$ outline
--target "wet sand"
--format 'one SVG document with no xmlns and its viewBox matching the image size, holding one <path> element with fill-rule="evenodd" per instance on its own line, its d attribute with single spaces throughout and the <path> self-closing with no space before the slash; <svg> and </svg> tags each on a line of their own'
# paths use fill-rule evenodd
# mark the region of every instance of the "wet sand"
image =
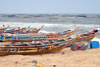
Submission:
<svg viewBox="0 0 100 67">
<path fill-rule="evenodd" d="M 32 63 L 28 61 L 37 60 L 38 64 L 42 65 L 44 67 L 53 67 L 53 65 L 56 65 L 56 67 L 100 67 L 100 48 L 90 49 L 88 49 L 84 51 L 81 51 L 77 50 L 79 51 L 74 51 L 70 50 L 70 47 L 63 49 L 62 51 L 50 53 L 42 54 L 33 55 L 35 54 L 31 55 L 12 55 L 4 56 L 0 56 L 0 67 L 31 67 L 32 65 Z"/>
</svg>

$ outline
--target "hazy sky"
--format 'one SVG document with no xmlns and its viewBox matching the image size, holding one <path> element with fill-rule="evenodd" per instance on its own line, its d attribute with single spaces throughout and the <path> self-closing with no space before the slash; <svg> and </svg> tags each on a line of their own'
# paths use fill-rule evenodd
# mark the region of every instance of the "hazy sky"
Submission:
<svg viewBox="0 0 100 67">
<path fill-rule="evenodd" d="M 9 14 L 9 13 L 13 14 L 11 13 L 18 13 L 16 14 L 22 13 L 20 14 L 24 13 L 22 14 L 26 13 L 31 14 L 40 13 L 38 14 L 45 13 L 43 14 L 49 13 L 53 13 L 55 14 L 62 13 L 60 14 L 65 13 L 87 13 L 94 14 L 92 13 L 96 14 L 100 14 L 100 0 L 0 0 L 0 14 L 3 13 L 3 14 L 5 13 Z"/>
</svg>

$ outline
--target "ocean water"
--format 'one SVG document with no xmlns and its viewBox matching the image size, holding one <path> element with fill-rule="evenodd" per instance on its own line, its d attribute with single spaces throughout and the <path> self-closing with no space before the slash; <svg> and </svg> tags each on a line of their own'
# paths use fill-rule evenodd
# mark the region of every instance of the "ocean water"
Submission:
<svg viewBox="0 0 100 67">
<path fill-rule="evenodd" d="M 19 17 L 0 17 L 0 27 L 2 27 L 2 25 L 6 25 L 4 26 L 10 25 L 10 28 L 9 29 L 13 28 L 22 27 L 29 27 L 27 26 L 31 25 L 30 28 L 38 28 L 42 26 L 43 25 L 44 25 L 43 29 L 38 33 L 53 33 L 63 31 L 65 30 L 79 27 L 79 30 L 73 35 L 77 35 L 91 31 L 95 29 L 100 28 L 100 18 L 88 17 L 69 17 L 55 16 L 51 16 L 47 17 L 49 16 L 45 16 L 43 17 L 31 17 L 27 18 Z M 99 38 L 100 38 L 100 31 L 96 37 Z M 51 18 L 58 18 L 56 19 L 49 19 Z"/>
</svg>

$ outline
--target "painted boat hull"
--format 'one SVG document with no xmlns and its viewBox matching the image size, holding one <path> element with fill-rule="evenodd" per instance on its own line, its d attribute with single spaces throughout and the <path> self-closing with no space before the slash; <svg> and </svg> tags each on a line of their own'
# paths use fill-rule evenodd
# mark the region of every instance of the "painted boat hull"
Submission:
<svg viewBox="0 0 100 67">
<path fill-rule="evenodd" d="M 10 52 L 4 52 L 6 53 L 2 52 L 4 53 L 0 53 L 0 55 L 9 55 L 20 54 L 24 55 L 29 54 L 35 54 L 46 53 L 59 51 L 61 50 L 58 48 L 54 48 L 56 49 L 47 50 L 43 51 L 31 52 L 32 51 L 28 52 L 14 52 L 10 53 L 12 52 L 8 53 Z"/>
<path fill-rule="evenodd" d="M 8 27 L 2 28 L 0 28 L 0 31 L 3 31 L 10 27 L 9 25 Z"/>
<path fill-rule="evenodd" d="M 89 42 L 98 34 L 100 30 L 98 30 L 98 32 L 91 31 L 87 33 L 84 33 L 86 34 L 88 34 L 83 37 L 80 37 L 84 35 L 84 34 L 81 34 L 77 40 L 76 43 L 85 43 Z M 87 37 L 87 35 L 88 35 L 88 36 Z"/>
<path fill-rule="evenodd" d="M 86 39 L 86 41 L 90 41 L 92 39 L 96 36 L 100 30 L 98 30 L 98 32 L 94 32 L 93 34 L 93 32 L 87 36 L 84 35 L 82 38 L 82 35 L 78 36 L 77 36 L 74 38 L 70 40 L 62 41 L 64 42 L 55 43 L 51 45 L 41 45 L 37 46 L 37 49 L 35 46 L 18 46 L 16 47 L 17 46 L 12 46 L 0 47 L 0 55 L 9 55 L 20 54 L 24 54 L 22 55 L 27 54 L 35 54 L 44 53 L 53 52 L 60 51 L 66 47 L 71 45 L 72 43 L 81 42 L 84 40 L 85 41 Z M 58 44 L 58 46 L 54 46 L 57 44 Z M 35 49 L 33 48 L 35 47 Z M 87 38 L 88 38 L 89 39 L 87 39 Z M 79 42 L 79 40 L 80 40 L 80 41 Z M 48 49 L 47 50 L 47 48 L 48 48 Z M 11 49 L 12 49 L 12 50 L 11 51 Z"/>
<path fill-rule="evenodd" d="M 75 29 L 74 30 L 70 32 L 66 32 L 62 34 L 63 33 L 59 34 L 12 34 L 8 36 L 9 35 L 3 35 L 3 38 L 1 38 L 1 41 L 8 41 L 13 42 L 11 41 L 19 42 L 23 42 L 23 41 L 27 42 L 37 40 L 52 40 L 59 39 L 71 36 L 72 35 L 79 29 L 77 28 Z M 1 35 L 1 37 L 2 37 L 2 36 Z"/>
<path fill-rule="evenodd" d="M 51 45 L 42 45 L 35 47 L 37 46 L 12 46 L 0 47 L 0 55 L 9 55 L 20 54 L 24 54 L 22 55 L 27 54 L 37 54 L 44 53 L 53 52 L 60 51 L 65 48 L 72 43 L 74 43 L 76 40 L 76 38 L 73 39 L 64 41 L 63 42 L 55 43 Z M 59 44 L 56 46 L 54 45 Z"/>
</svg>

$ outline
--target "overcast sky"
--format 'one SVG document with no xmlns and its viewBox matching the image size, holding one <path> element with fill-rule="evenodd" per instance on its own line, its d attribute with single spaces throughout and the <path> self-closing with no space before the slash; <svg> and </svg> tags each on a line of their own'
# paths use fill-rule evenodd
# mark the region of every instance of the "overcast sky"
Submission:
<svg viewBox="0 0 100 67">
<path fill-rule="evenodd" d="M 11 13 L 9 14 L 15 13 L 20 14 L 18 13 L 22 14 L 26 14 L 25 13 L 29 14 L 33 14 L 37 13 L 38 14 L 43 14 L 41 13 L 46 14 L 48 13 L 51 14 L 49 13 L 53 14 L 57 14 L 72 13 L 80 13 L 84 14 L 82 13 L 96 14 L 100 14 L 100 0 L 0 0 L 0 15 L 1 13 L 6 14 L 4 13 L 8 14 Z"/>
</svg>

